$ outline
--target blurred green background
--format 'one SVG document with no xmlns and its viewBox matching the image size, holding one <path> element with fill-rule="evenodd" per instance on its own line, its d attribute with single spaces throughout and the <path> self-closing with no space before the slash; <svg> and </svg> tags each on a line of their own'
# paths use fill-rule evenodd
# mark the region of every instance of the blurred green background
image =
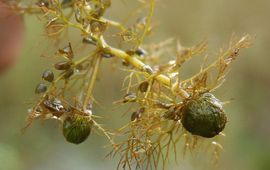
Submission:
<svg viewBox="0 0 270 170">
<path fill-rule="evenodd" d="M 154 35 L 147 39 L 147 42 L 157 42 L 172 37 L 179 39 L 183 45 L 188 46 L 194 45 L 202 40 L 208 40 L 211 54 L 215 54 L 221 47 L 227 45 L 233 33 L 240 36 L 247 32 L 254 37 L 253 47 L 243 51 L 240 58 L 235 62 L 225 84 L 216 92 L 216 96 L 225 101 L 231 98 L 235 99 L 225 108 L 228 114 L 229 122 L 225 130 L 226 136 L 221 142 L 225 149 L 220 159 L 221 169 L 240 170 L 265 170 L 270 169 L 270 117 L 269 113 L 270 107 L 269 101 L 270 95 L 270 71 L 269 67 L 270 57 L 269 45 L 270 41 L 270 9 L 270 0 L 249 1 L 245 0 L 164 0 L 159 2 L 155 15 L 154 20 L 158 25 L 155 29 Z M 41 72 L 53 63 L 39 56 L 43 54 L 52 54 L 55 49 L 53 44 L 48 45 L 49 39 L 43 36 L 42 25 L 36 17 L 26 16 L 25 20 L 26 24 L 26 38 L 23 53 L 16 66 L 0 78 L 0 170 L 99 170 L 114 169 L 116 162 L 112 160 L 103 159 L 108 150 L 104 150 L 103 146 L 107 144 L 104 137 L 94 134 L 85 142 L 78 146 L 66 143 L 55 121 L 43 122 L 36 121 L 23 135 L 20 130 L 24 126 L 28 108 L 35 99 L 34 88 L 41 79 Z M 95 108 L 94 113 L 108 117 L 103 122 L 112 127 L 116 127 L 124 122 L 120 117 L 122 110 L 112 111 L 112 101 L 120 98 L 119 93 L 124 74 L 111 73 L 110 67 L 103 67 L 102 78 L 96 89 L 96 98 L 103 103 L 104 108 Z M 110 18 L 123 19 L 127 12 L 135 8 L 135 0 L 113 0 L 113 5 L 107 14 Z M 197 157 L 179 161 L 178 166 L 171 162 L 172 169 L 203 169 L 206 163 L 202 157 Z M 187 71 L 195 70 L 199 68 L 188 68 Z M 70 35 L 70 39 L 75 38 Z"/>
</svg>

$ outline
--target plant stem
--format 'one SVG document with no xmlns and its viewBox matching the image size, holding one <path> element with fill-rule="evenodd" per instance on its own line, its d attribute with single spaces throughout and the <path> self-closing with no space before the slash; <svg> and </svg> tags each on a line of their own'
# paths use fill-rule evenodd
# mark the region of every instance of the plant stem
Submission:
<svg viewBox="0 0 270 170">
<path fill-rule="evenodd" d="M 87 107 L 89 103 L 90 99 L 92 95 L 93 90 L 96 80 L 98 72 L 102 58 L 98 55 L 96 57 L 96 62 L 95 60 L 93 71 L 91 77 L 91 79 L 88 85 L 87 92 L 86 90 L 86 95 L 83 105 L 83 109 L 86 110 L 87 110 Z"/>
<path fill-rule="evenodd" d="M 148 31 L 148 29 L 151 24 L 152 18 L 154 13 L 155 5 L 155 0 L 151 0 L 150 5 L 150 10 L 146 20 L 146 22 L 143 33 L 142 37 L 140 38 L 135 48 L 136 49 L 139 47 L 144 40 Z"/>
<path fill-rule="evenodd" d="M 138 59 L 126 53 L 125 51 L 109 46 L 104 39 L 103 36 L 97 37 L 93 35 L 92 35 L 87 31 L 79 24 L 74 24 L 76 23 L 71 22 L 66 18 L 65 17 L 62 12 L 59 14 L 55 13 L 51 13 L 54 15 L 59 19 L 69 26 L 73 27 L 80 30 L 84 35 L 87 35 L 94 39 L 98 41 L 98 44 L 99 48 L 104 49 L 106 48 L 107 52 L 111 53 L 111 54 L 128 62 L 136 68 L 142 71 L 146 77 L 154 76 L 154 78 L 165 86 L 171 88 L 172 92 L 177 93 L 183 98 L 188 98 L 189 94 L 178 86 L 179 85 L 178 81 L 173 84 L 172 85 L 171 79 L 167 76 L 163 74 L 153 75 L 153 73 L 151 73 L 147 72 L 146 68 L 151 68 L 150 66 L 144 63 Z M 93 72 L 91 81 L 90 81 L 83 107 L 85 109 L 90 99 L 97 73 L 101 58 L 99 56 L 97 62 L 95 65 L 94 72 Z M 151 0 L 150 9 L 150 11 L 148 15 L 145 27 L 146 27 L 140 40 L 137 45 L 138 46 L 142 43 L 146 35 L 148 26 L 149 26 L 153 15 L 155 3 L 155 0 Z M 108 23 L 109 25 L 118 27 L 122 30 L 125 30 L 125 27 L 121 24 L 117 22 L 105 18 L 101 18 L 101 20 Z M 86 60 L 86 58 L 81 59 L 83 60 L 77 62 L 76 64 L 82 62 Z"/>
<path fill-rule="evenodd" d="M 146 77 L 150 77 L 152 75 L 146 71 L 145 70 L 146 67 L 150 67 L 150 66 L 144 63 L 135 57 L 133 57 L 128 54 L 124 51 L 110 46 L 106 43 L 102 36 L 101 35 L 99 43 L 101 43 L 100 46 L 101 47 L 106 48 L 111 54 L 128 62 L 136 68 L 144 72 L 144 74 Z M 155 76 L 155 79 L 164 85 L 170 88 L 174 91 L 177 91 L 182 98 L 188 98 L 189 96 L 189 94 L 187 92 L 180 88 L 178 86 L 179 83 L 177 82 L 173 84 L 172 85 L 171 79 L 167 76 L 163 74 L 160 74 Z"/>
</svg>

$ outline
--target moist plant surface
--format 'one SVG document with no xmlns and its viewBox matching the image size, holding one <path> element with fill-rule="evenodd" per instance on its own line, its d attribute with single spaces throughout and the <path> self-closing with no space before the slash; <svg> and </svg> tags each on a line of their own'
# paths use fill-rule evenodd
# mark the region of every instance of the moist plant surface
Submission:
<svg viewBox="0 0 270 170">
<path fill-rule="evenodd" d="M 46 70 L 41 74 L 42 81 L 36 86 L 37 99 L 29 110 L 28 121 L 24 131 L 35 120 L 40 119 L 44 120 L 53 119 L 60 123 L 65 140 L 74 144 L 80 144 L 87 139 L 94 140 L 90 133 L 93 129 L 102 133 L 109 143 L 111 151 L 107 156 L 117 160 L 117 169 L 157 169 L 161 167 L 166 168 L 170 156 L 174 155 L 176 161 L 179 153 L 185 155 L 187 151 L 201 150 L 201 148 L 210 146 L 214 160 L 217 160 L 222 147 L 217 141 L 224 136 L 223 130 L 227 122 L 226 112 L 223 107 L 224 103 L 216 98 L 213 94 L 223 83 L 233 61 L 238 58 L 240 50 L 251 46 L 250 38 L 247 34 L 240 38 L 233 36 L 227 47 L 220 49 L 214 61 L 209 61 L 209 55 L 207 55 L 207 42 L 202 42 L 192 47 L 184 47 L 176 39 L 170 39 L 157 43 L 144 44 L 144 40 L 150 35 L 154 34 L 152 20 L 157 0 L 140 0 L 136 1 L 138 8 L 129 14 L 127 20 L 136 18 L 136 22 L 132 24 L 116 21 L 103 16 L 114 3 L 109 0 L 49 0 L 27 1 L 8 1 L 10 7 L 24 15 L 36 15 L 44 24 L 44 32 L 52 41 L 67 44 L 59 49 L 55 49 L 53 67 Z M 133 111 L 129 112 L 130 121 L 114 130 L 110 128 L 110 124 L 103 125 L 99 124 L 101 118 L 97 113 L 93 113 L 93 107 L 99 107 L 98 103 L 103 101 L 96 101 L 94 94 L 97 79 L 101 79 L 100 74 L 100 67 L 104 60 L 110 60 L 112 67 L 118 67 L 128 75 L 123 80 L 123 90 L 127 93 L 114 103 L 118 105 L 131 105 Z M 74 50 L 74 43 L 66 41 L 65 37 L 69 27 L 78 32 L 81 40 L 80 44 L 86 45 L 89 54 L 83 56 L 76 50 Z M 197 73 L 187 78 L 183 78 L 183 65 L 194 58 L 201 55 L 204 59 Z M 117 38 L 118 45 L 113 46 L 110 42 L 110 38 Z M 117 30 L 113 35 L 111 30 Z M 111 16 L 108 12 L 106 16 Z"/>
</svg>

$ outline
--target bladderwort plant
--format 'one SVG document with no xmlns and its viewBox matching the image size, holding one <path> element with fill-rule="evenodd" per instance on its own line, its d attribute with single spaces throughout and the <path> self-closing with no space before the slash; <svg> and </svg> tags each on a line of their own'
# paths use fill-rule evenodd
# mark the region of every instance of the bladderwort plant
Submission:
<svg viewBox="0 0 270 170">
<path fill-rule="evenodd" d="M 106 18 L 104 14 L 111 5 L 111 0 L 41 0 L 37 1 L 13 1 L 9 4 L 13 9 L 25 14 L 35 14 L 43 21 L 46 35 L 58 40 L 63 40 L 68 27 L 76 29 L 81 34 L 81 43 L 87 45 L 91 52 L 83 58 L 74 53 L 72 43 L 66 41 L 66 46 L 57 50 L 55 55 L 58 59 L 53 68 L 44 71 L 42 75 L 43 82 L 38 84 L 35 91 L 39 99 L 29 111 L 27 129 L 35 119 L 56 119 L 61 126 L 63 135 L 67 141 L 76 144 L 80 144 L 88 138 L 93 128 L 103 133 L 108 140 L 112 151 L 106 156 L 119 158 L 116 169 L 157 169 L 162 166 L 164 170 L 172 154 L 176 161 L 178 153 L 182 151 L 184 155 L 197 149 L 210 146 L 215 160 L 219 158 L 219 153 L 223 149 L 217 140 L 224 135 L 223 131 L 227 122 L 227 117 L 223 107 L 224 103 L 218 100 L 213 94 L 216 89 L 221 86 L 232 63 L 238 56 L 241 49 L 248 48 L 251 44 L 250 35 L 245 35 L 239 39 L 233 37 L 226 49 L 221 49 L 213 63 L 207 64 L 208 55 L 206 55 L 207 43 L 203 42 L 190 48 L 184 47 L 177 41 L 173 39 L 169 39 L 160 43 L 150 44 L 143 44 L 145 39 L 153 31 L 152 19 L 157 0 L 138 0 L 139 8 L 127 16 L 131 18 L 138 15 L 146 15 L 137 19 L 135 23 L 131 25 Z M 124 71 L 128 74 L 123 83 L 126 94 L 121 100 L 114 102 L 121 105 L 134 103 L 133 108 L 136 112 L 130 113 L 131 117 L 129 122 L 115 130 L 111 130 L 108 125 L 101 126 L 98 122 L 100 116 L 92 112 L 93 108 L 98 106 L 93 93 L 99 74 L 101 64 L 103 60 L 111 60 L 113 66 L 115 59 L 119 60 Z M 184 71 L 181 67 L 195 56 L 205 56 L 200 68 L 196 74 L 186 79 L 181 76 Z M 106 33 L 111 29 L 116 29 L 117 33 L 109 36 L 119 38 L 119 47 L 113 47 L 106 39 Z M 161 63 L 160 58 L 166 56 L 168 52 L 176 57 L 168 61 Z M 119 136 L 124 140 L 118 141 Z M 179 150 L 179 146 L 184 148 Z"/>
</svg>

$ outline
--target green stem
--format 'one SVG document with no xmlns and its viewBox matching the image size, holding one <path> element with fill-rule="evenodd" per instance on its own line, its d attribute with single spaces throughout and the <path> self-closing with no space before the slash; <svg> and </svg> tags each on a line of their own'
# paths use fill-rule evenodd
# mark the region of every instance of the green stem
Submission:
<svg viewBox="0 0 270 170">
<path fill-rule="evenodd" d="M 148 29 L 151 24 L 152 18 L 154 13 L 155 5 L 155 0 L 151 0 L 150 5 L 150 10 L 146 20 L 146 22 L 143 33 L 142 37 L 140 38 L 135 48 L 136 49 L 139 47 L 144 40 L 148 31 Z"/>
<path fill-rule="evenodd" d="M 104 48 L 113 55 L 124 60 L 128 62 L 136 68 L 144 72 L 144 74 L 146 77 L 150 77 L 152 73 L 148 73 L 145 69 L 145 68 L 149 68 L 150 66 L 144 63 L 135 57 L 133 57 L 128 54 L 122 50 L 109 46 L 105 41 L 101 35 L 99 43 L 101 43 L 100 46 Z M 171 79 L 167 76 L 163 74 L 158 74 L 160 75 L 155 76 L 156 81 L 157 80 L 164 85 L 170 88 L 174 91 L 174 90 L 183 98 L 188 98 L 189 96 L 189 94 L 178 86 L 178 82 L 172 84 Z"/>
<path fill-rule="evenodd" d="M 93 73 L 92 71 L 91 79 L 89 83 L 87 88 L 86 95 L 83 105 L 83 109 L 86 110 L 92 95 L 92 94 L 96 80 L 98 72 L 101 62 L 102 58 L 98 55 L 94 64 Z"/>
<path fill-rule="evenodd" d="M 53 14 L 60 19 L 66 24 L 72 27 L 79 29 L 82 33 L 90 36 L 94 39 L 98 41 L 98 44 L 99 48 L 104 49 L 106 48 L 106 51 L 117 57 L 122 59 L 128 62 L 136 68 L 142 71 L 146 77 L 148 77 L 153 76 L 153 73 L 151 73 L 147 72 L 146 68 L 152 68 L 148 65 L 147 65 L 138 59 L 129 55 L 125 51 L 109 46 L 103 38 L 103 36 L 97 37 L 90 35 L 90 33 L 83 28 L 80 24 L 76 24 L 69 21 L 63 14 L 64 13 L 60 13 L 60 15 L 56 13 L 51 13 Z M 170 88 L 173 92 L 177 92 L 181 97 L 185 98 L 189 97 L 188 93 L 182 89 L 178 86 L 178 82 L 172 84 L 171 79 L 167 76 L 163 74 L 160 74 L 153 77 L 157 80 L 164 85 Z M 91 83 L 90 82 L 89 86 L 84 103 L 84 109 L 89 101 L 93 88 L 96 77 L 97 72 L 99 64 L 100 60 L 99 56 L 98 63 L 98 64 L 95 64 L 94 74 L 93 74 L 92 78 Z M 142 43 L 146 35 L 148 26 L 150 25 L 154 10 L 155 2 L 155 0 L 151 0 L 150 9 L 150 11 L 147 18 L 145 29 L 141 38 L 137 45 L 138 46 Z M 120 24 L 111 20 L 109 20 L 105 18 L 100 19 L 109 23 L 107 24 L 118 27 L 122 30 L 126 29 Z M 76 64 L 80 63 L 86 60 L 86 58 L 81 59 L 83 60 L 77 62 Z"/>
</svg>

